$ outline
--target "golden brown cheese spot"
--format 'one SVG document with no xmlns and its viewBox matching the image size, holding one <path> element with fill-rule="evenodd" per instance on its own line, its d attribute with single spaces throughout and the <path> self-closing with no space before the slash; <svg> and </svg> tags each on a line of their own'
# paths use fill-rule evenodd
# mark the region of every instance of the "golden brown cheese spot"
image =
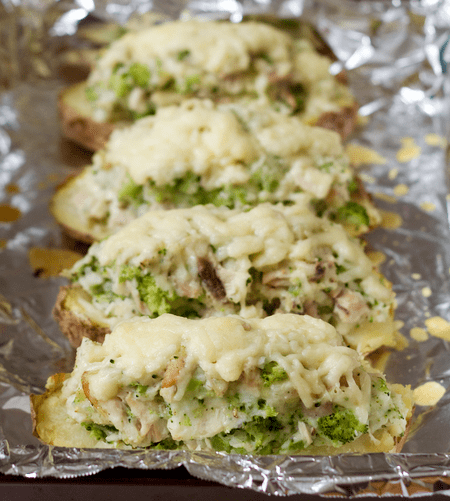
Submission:
<svg viewBox="0 0 450 501">
<path fill-rule="evenodd" d="M 396 179 L 396 178 L 398 175 L 398 169 L 396 168 L 394 168 L 389 171 L 388 176 L 389 179 L 392 180 Z"/>
<path fill-rule="evenodd" d="M 384 157 L 374 150 L 360 145 L 350 143 L 347 145 L 346 150 L 351 162 L 354 167 L 358 167 L 362 165 L 373 164 L 383 165 L 388 161 Z"/>
<path fill-rule="evenodd" d="M 427 212 L 433 212 L 435 209 L 436 211 L 436 206 L 434 203 L 430 202 L 422 202 L 420 205 L 421 209 Z"/>
<path fill-rule="evenodd" d="M 433 381 L 430 381 L 418 387 L 413 390 L 413 399 L 416 405 L 425 406 L 432 406 L 436 405 L 443 396 L 446 391 L 445 387 L 438 383 Z"/>
<path fill-rule="evenodd" d="M 404 137 L 406 138 L 402 138 L 402 146 L 398 151 L 396 157 L 397 161 L 404 163 L 408 162 L 420 156 L 421 152 L 421 148 L 415 143 L 414 139 L 409 137 Z"/>
<path fill-rule="evenodd" d="M 398 184 L 398 185 L 394 187 L 394 194 L 397 196 L 403 196 L 409 193 L 409 188 L 407 185 L 403 184 Z"/>
<path fill-rule="evenodd" d="M 374 265 L 376 267 L 377 267 L 386 261 L 386 256 L 383 252 L 379 251 L 368 251 L 367 254 L 369 258 Z"/>
<path fill-rule="evenodd" d="M 378 192 L 373 194 L 373 196 L 378 199 L 389 203 L 396 203 L 396 198 L 387 194 L 381 193 L 382 192 Z"/>
<path fill-rule="evenodd" d="M 450 323 L 446 320 L 439 316 L 435 316 L 425 320 L 425 324 L 430 335 L 449 341 L 450 339 Z"/>
<path fill-rule="evenodd" d="M 422 328 L 416 327 L 415 327 L 410 330 L 410 337 L 416 341 L 421 342 L 428 340 L 428 334 L 426 330 Z"/>
<path fill-rule="evenodd" d="M 394 212 L 392 212 L 380 210 L 380 211 L 382 215 L 382 222 L 381 226 L 386 229 L 395 229 L 400 228 L 403 222 L 402 217 L 398 214 Z"/>
<path fill-rule="evenodd" d="M 432 134 L 427 134 L 425 137 L 425 141 L 427 145 L 434 146 L 438 146 L 444 148 L 446 148 L 448 142 L 446 138 L 434 133 L 430 133 Z"/>
<path fill-rule="evenodd" d="M 7 204 L 0 204 L 0 223 L 11 223 L 16 221 L 20 218 L 22 214 L 20 210 Z"/>
</svg>

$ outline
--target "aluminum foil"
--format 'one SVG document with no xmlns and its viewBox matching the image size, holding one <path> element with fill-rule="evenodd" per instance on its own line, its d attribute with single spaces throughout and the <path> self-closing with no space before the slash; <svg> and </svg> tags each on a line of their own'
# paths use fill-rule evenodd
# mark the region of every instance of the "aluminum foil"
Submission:
<svg viewBox="0 0 450 501">
<path fill-rule="evenodd" d="M 381 271 L 391 280 L 398 299 L 397 319 L 404 323 L 402 331 L 409 344 L 404 350 L 387 355 L 384 368 L 389 380 L 416 387 L 431 380 L 447 388 L 450 384 L 450 356 L 448 336 L 437 337 L 428 322 L 435 317 L 450 321 L 450 244 L 448 206 L 448 163 L 446 138 L 450 138 L 448 66 L 450 62 L 450 0 L 384 1 L 230 0 L 160 1 L 42 0 L 0 1 L 0 473 L 29 477 L 76 477 L 119 466 L 142 469 L 171 469 L 182 465 L 194 476 L 230 486 L 283 496 L 301 493 L 353 496 L 396 494 L 411 497 L 450 490 L 450 399 L 447 392 L 435 406 L 417 406 L 411 435 L 401 454 L 344 455 L 333 457 L 248 456 L 162 451 L 95 451 L 47 447 L 32 436 L 28 394 L 43 392 L 47 377 L 56 372 L 71 371 L 74 353 L 50 315 L 62 279 L 32 265 L 30 258 L 33 249 L 59 249 L 68 245 L 48 211 L 48 202 L 58 183 L 90 160 L 90 156 L 61 138 L 56 105 L 58 91 L 68 84 L 66 71 L 76 51 L 95 48 L 97 42 L 80 36 L 81 28 L 92 16 L 103 22 L 120 24 L 132 22 L 144 14 L 168 20 L 196 16 L 228 19 L 238 23 L 245 15 L 269 15 L 281 18 L 300 18 L 312 24 L 336 56 L 335 73 L 345 68 L 365 121 L 348 142 L 377 152 L 379 157 L 362 163 L 358 170 L 379 207 L 386 213 L 386 225 L 368 235 L 369 246 L 385 256 Z"/>
</svg>

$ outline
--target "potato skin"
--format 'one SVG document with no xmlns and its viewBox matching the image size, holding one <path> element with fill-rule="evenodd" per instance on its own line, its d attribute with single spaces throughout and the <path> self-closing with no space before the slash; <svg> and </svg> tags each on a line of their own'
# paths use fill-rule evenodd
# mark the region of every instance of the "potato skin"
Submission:
<svg viewBox="0 0 450 501">
<path fill-rule="evenodd" d="M 76 208 L 70 202 L 71 198 L 72 184 L 75 179 L 80 175 L 71 174 L 60 184 L 56 188 L 55 192 L 50 200 L 49 207 L 50 212 L 65 233 L 74 240 L 89 245 L 100 239 L 86 228 L 82 226 L 76 212 Z"/>
<path fill-rule="evenodd" d="M 92 340 L 97 342 L 102 343 L 106 334 L 110 333 L 110 327 L 97 323 L 82 314 L 81 308 L 78 304 L 77 298 L 87 294 L 78 286 L 68 286 L 62 286 L 59 291 L 52 313 L 62 332 L 68 339 L 71 345 L 76 349 L 81 343 L 83 337 L 87 337 Z M 76 313 L 77 309 L 79 314 Z"/>
<path fill-rule="evenodd" d="M 83 95 L 86 82 L 81 82 L 68 87 L 59 93 L 58 100 L 58 106 L 61 129 L 63 136 L 71 140 L 80 146 L 90 151 L 97 151 L 104 147 L 110 135 L 117 125 L 112 123 L 104 122 L 99 122 L 93 119 L 89 112 L 88 104 Z"/>
</svg>

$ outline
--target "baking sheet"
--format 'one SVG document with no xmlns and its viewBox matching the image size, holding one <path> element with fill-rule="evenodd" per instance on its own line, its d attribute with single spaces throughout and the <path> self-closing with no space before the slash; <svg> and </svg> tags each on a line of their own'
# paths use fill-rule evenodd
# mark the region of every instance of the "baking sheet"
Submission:
<svg viewBox="0 0 450 501">
<path fill-rule="evenodd" d="M 194 476 L 227 485 L 275 495 L 289 495 L 298 493 L 354 495 L 373 494 L 421 495 L 448 489 L 450 439 L 449 398 L 447 392 L 436 406 L 418 406 L 413 431 L 401 454 L 324 457 L 261 457 L 164 451 L 84 451 L 43 446 L 31 433 L 29 394 L 42 392 L 48 375 L 72 369 L 73 352 L 50 315 L 58 289 L 65 281 L 31 265 L 30 254 L 33 250 L 67 248 L 67 243 L 48 211 L 48 201 L 58 183 L 89 161 L 89 155 L 60 137 L 56 101 L 58 91 L 68 83 L 62 70 L 72 48 L 93 46 L 77 34 L 92 16 L 105 22 L 124 23 L 146 12 L 164 19 L 187 18 L 191 15 L 240 21 L 244 15 L 274 15 L 281 18 L 301 18 L 313 24 L 338 58 L 332 71 L 347 70 L 350 84 L 360 104 L 364 124 L 352 136 L 348 143 L 378 152 L 379 157 L 360 157 L 358 170 L 379 207 L 385 212 L 385 225 L 368 236 L 370 247 L 385 254 L 382 271 L 393 284 L 399 301 L 396 318 L 404 323 L 402 332 L 410 343 L 403 351 L 390 354 L 384 367 L 389 380 L 416 387 L 431 380 L 449 388 L 450 292 L 450 243 L 448 209 L 448 163 L 446 138 L 450 138 L 447 65 L 450 61 L 450 1 L 375 2 L 353 1 L 253 1 L 89 2 L 85 0 L 63 2 L 12 2 L 0 0 L 0 266 L 0 472 L 28 477 L 76 477 L 118 466 L 143 469 L 172 468 L 182 465 Z"/>
</svg>

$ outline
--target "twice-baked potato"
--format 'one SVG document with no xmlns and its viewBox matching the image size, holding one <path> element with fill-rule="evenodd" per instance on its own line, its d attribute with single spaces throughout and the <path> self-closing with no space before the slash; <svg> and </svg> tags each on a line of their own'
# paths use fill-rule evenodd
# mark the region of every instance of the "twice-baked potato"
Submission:
<svg viewBox="0 0 450 501">
<path fill-rule="evenodd" d="M 114 128 L 129 124 L 141 117 L 153 114 L 158 108 L 183 102 L 187 98 L 197 97 L 210 99 L 216 102 L 236 102 L 275 109 L 282 113 L 299 116 L 304 122 L 334 129 L 345 138 L 356 126 L 358 106 L 347 85 L 330 73 L 331 59 L 317 52 L 306 39 L 297 40 L 281 30 L 264 22 L 249 21 L 239 23 L 191 20 L 162 23 L 152 27 L 128 32 L 102 51 L 87 80 L 62 91 L 59 100 L 62 130 L 66 137 L 91 150 L 98 150 Z"/>
<path fill-rule="evenodd" d="M 406 437 L 412 410 L 411 391 L 409 387 L 388 384 L 383 375 L 368 367 L 357 352 L 342 343 L 342 339 L 331 325 L 306 315 L 278 314 L 262 319 L 252 319 L 230 316 L 190 320 L 165 313 L 156 319 L 137 318 L 118 324 L 101 345 L 86 338 L 78 349 L 75 367 L 71 374 L 59 374 L 49 378 L 46 394 L 31 396 L 35 435 L 44 442 L 55 446 L 133 449 L 139 448 L 182 449 L 247 454 L 299 454 L 330 455 L 346 452 L 399 452 Z"/>
<path fill-rule="evenodd" d="M 211 203 L 217 206 L 248 208 L 263 202 L 292 204 L 307 194 L 310 198 L 310 206 L 316 213 L 342 223 L 351 234 L 363 234 L 380 223 L 381 217 L 350 164 L 339 136 L 336 132 L 305 124 L 297 117 L 280 113 L 272 109 L 240 105 L 236 103 L 219 105 L 210 100 L 190 99 L 177 106 L 169 106 L 159 109 L 155 115 L 139 119 L 128 127 L 114 131 L 103 148 L 94 155 L 92 164 L 60 186 L 51 200 L 51 211 L 59 223 L 73 236 L 90 243 L 108 236 L 147 210 L 178 208 Z"/>
<path fill-rule="evenodd" d="M 399 347 L 402 339 L 397 330 L 399 325 L 394 320 L 395 297 L 390 284 L 376 269 L 365 253 L 362 242 L 348 235 L 341 225 L 316 216 L 305 206 L 298 204 L 291 206 L 261 204 L 248 211 L 199 205 L 188 209 L 156 210 L 148 212 L 109 237 L 91 246 L 86 256 L 63 274 L 72 282 L 63 289 L 53 310 L 62 330 L 75 346 L 81 342 L 82 337 L 103 334 L 122 320 L 138 315 L 155 317 L 167 312 L 186 317 L 238 314 L 248 317 L 263 317 L 279 312 L 290 312 L 318 317 L 333 324 L 349 345 L 365 355 L 382 346 Z"/>
</svg>

